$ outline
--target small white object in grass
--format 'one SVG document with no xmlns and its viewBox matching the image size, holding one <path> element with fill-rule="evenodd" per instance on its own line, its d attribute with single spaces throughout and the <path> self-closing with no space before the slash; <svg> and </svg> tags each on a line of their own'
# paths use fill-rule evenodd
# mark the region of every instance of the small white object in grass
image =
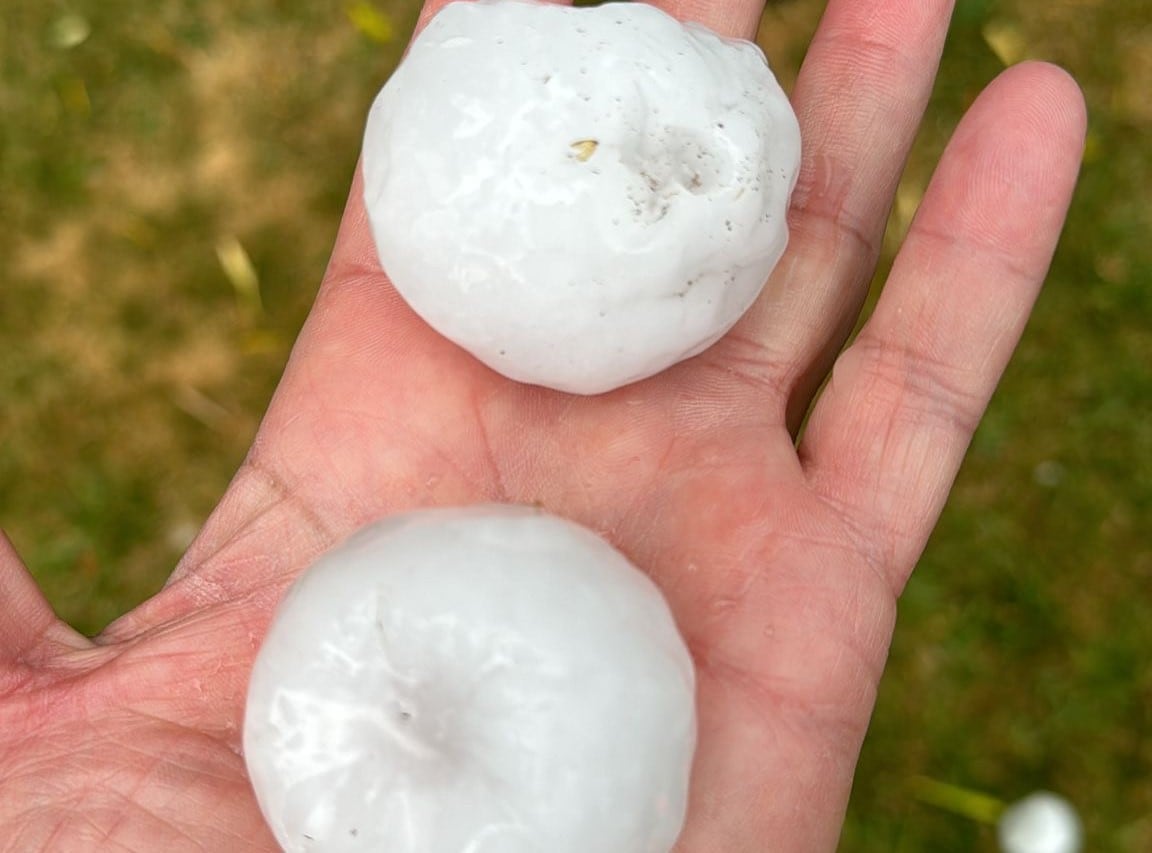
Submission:
<svg viewBox="0 0 1152 853">
<path fill-rule="evenodd" d="M 1063 798 L 1051 792 L 1037 792 L 1007 807 L 999 818 L 997 830 L 1000 845 L 1004 853 L 1079 853 L 1082 841 L 1082 830 L 1079 818 L 1073 806 Z"/>
<path fill-rule="evenodd" d="M 721 37 L 641 3 L 611 3 L 591 8 L 504 0 L 450 3 L 429 23 L 378 97 L 368 118 L 363 156 L 366 204 L 381 263 L 402 296 L 431 326 L 494 369 L 514 379 L 582 394 L 599 393 L 654 374 L 716 342 L 754 302 L 787 243 L 786 213 L 799 166 L 800 138 L 796 117 L 758 46 Z"/>
<path fill-rule="evenodd" d="M 297 581 L 278 609 L 251 676 L 244 730 L 244 754 L 261 809 L 285 851 L 388 851 L 392 853 L 462 853 L 473 849 L 525 853 L 654 853 L 670 850 L 683 824 L 695 737 L 694 676 L 691 660 L 658 587 L 597 535 L 572 523 L 524 507 L 486 506 L 417 512 L 377 522 L 323 557 Z"/>
</svg>

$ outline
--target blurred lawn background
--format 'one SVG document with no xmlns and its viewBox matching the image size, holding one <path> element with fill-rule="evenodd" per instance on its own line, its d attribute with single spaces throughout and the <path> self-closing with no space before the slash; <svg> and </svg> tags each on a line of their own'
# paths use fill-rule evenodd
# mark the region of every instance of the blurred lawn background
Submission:
<svg viewBox="0 0 1152 853">
<path fill-rule="evenodd" d="M 4 0 L 0 35 L 0 519 L 63 617 L 88 633 L 157 590 L 242 459 L 322 273 L 356 159 L 363 118 L 376 90 L 396 61 L 418 13 L 414 0 Z M 945 139 L 977 92 L 1007 64 L 1033 57 L 1057 61 L 1075 73 L 1087 92 L 1093 117 L 1082 180 L 1065 237 L 1033 322 L 977 437 L 946 514 L 904 598 L 892 658 L 864 753 L 842 846 L 845 851 L 994 851 L 991 828 L 928 802 L 924 778 L 1011 800 L 1040 787 L 1062 791 L 1083 811 L 1093 851 L 1152 851 L 1152 544 L 1152 290 L 1152 7 L 1139 0 L 960 0 L 936 93 L 892 215 L 887 258 L 907 226 Z M 782 0 L 767 6 L 761 36 L 785 85 L 790 86 L 822 8 L 818 0 Z"/>
</svg>

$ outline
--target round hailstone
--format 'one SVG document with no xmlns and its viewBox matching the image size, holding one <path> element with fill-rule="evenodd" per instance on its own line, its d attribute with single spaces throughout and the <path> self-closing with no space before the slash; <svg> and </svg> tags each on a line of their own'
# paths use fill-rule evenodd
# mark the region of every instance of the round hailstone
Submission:
<svg viewBox="0 0 1152 853">
<path fill-rule="evenodd" d="M 1077 853 L 1081 848 L 1082 830 L 1079 818 L 1073 806 L 1065 799 L 1055 794 L 1041 791 L 1030 795 L 1006 808 L 998 822 L 997 830 L 999 843 L 1004 853 Z"/>
<path fill-rule="evenodd" d="M 368 118 L 363 157 L 366 204 L 382 265 L 405 300 L 434 328 L 507 377 L 577 393 L 600 393 L 656 373 L 718 341 L 754 301 L 787 243 L 786 211 L 800 161 L 797 119 L 758 47 L 748 42 L 728 40 L 640 3 L 611 3 L 592 8 L 483 0 L 449 4 L 427 25 L 377 99 Z"/>
<path fill-rule="evenodd" d="M 691 660 L 658 588 L 614 549 L 584 528 L 528 508 L 489 506 L 413 513 L 371 525 L 319 560 L 292 588 L 278 610 L 251 675 L 244 730 L 244 755 L 261 809 L 285 851 L 388 851 L 392 853 L 653 853 L 670 850 L 682 826 L 695 736 L 694 677 Z"/>
</svg>

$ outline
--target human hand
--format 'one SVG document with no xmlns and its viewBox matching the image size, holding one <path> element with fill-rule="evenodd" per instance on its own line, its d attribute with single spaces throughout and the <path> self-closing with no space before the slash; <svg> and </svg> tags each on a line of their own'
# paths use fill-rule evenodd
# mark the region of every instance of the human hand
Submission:
<svg viewBox="0 0 1152 853">
<path fill-rule="evenodd" d="M 1075 178 L 1084 132 L 1083 100 L 1066 74 L 1032 63 L 1008 70 L 974 103 L 943 158 L 874 312 L 851 346 L 838 356 L 863 302 L 899 173 L 926 103 L 951 8 L 947 1 L 831 0 L 792 95 L 804 138 L 804 162 L 790 217 L 791 245 L 762 298 L 732 333 L 707 352 L 647 381 L 599 397 L 579 398 L 504 380 L 431 331 L 400 300 L 378 267 L 356 182 L 326 280 L 250 454 L 219 506 L 164 590 L 89 642 L 57 621 L 10 549 L 0 548 L 0 758 L 0 839 L 4 850 L 275 850 L 252 796 L 238 751 L 247 671 L 284 587 L 321 551 L 370 519 L 414 507 L 496 501 L 537 504 L 600 531 L 662 586 L 697 662 L 700 734 L 682 851 L 833 850 L 893 626 L 896 600 L 937 518 L 972 432 L 1020 334 L 1055 245 Z M 750 37 L 761 10 L 755 0 L 689 0 L 659 5 L 729 35 Z"/>
</svg>

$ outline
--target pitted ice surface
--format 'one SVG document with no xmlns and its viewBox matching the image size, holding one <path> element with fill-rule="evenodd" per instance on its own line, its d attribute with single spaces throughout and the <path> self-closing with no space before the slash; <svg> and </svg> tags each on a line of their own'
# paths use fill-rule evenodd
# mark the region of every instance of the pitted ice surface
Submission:
<svg viewBox="0 0 1152 853">
<path fill-rule="evenodd" d="M 726 39 L 640 3 L 612 3 L 586 8 L 505 0 L 450 3 L 427 25 L 377 99 L 368 118 L 363 156 L 366 204 L 381 263 L 401 295 L 431 326 L 504 376 L 575 393 L 599 393 L 651 375 L 710 346 L 730 328 L 756 298 L 787 242 L 786 212 L 799 164 L 798 122 L 759 49 L 751 43 Z"/>
<path fill-rule="evenodd" d="M 285 595 L 258 655 L 250 681 L 244 728 L 244 757 L 264 816 L 285 851 L 387 851 L 391 853 L 667 853 L 682 827 L 695 737 L 694 676 L 691 660 L 661 593 L 651 581 L 593 532 L 525 506 L 483 506 L 414 512 L 374 524 L 318 560 Z"/>
</svg>

